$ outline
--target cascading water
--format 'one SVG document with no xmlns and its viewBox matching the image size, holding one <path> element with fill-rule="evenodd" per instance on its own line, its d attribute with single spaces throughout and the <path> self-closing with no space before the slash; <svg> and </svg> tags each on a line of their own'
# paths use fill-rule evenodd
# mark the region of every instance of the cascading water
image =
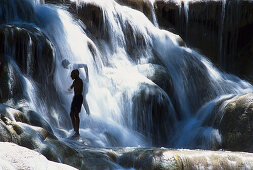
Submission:
<svg viewBox="0 0 253 170">
<path fill-rule="evenodd" d="M 219 63 L 224 69 L 225 70 L 233 73 L 237 73 L 235 64 L 237 55 L 237 45 L 239 30 L 238 26 L 239 24 L 239 17 L 240 11 L 239 7 L 240 1 L 236 0 L 238 1 L 235 1 L 223 2 L 222 7 L 222 25 L 226 25 L 225 29 L 222 26 L 220 49 Z"/>
<path fill-rule="evenodd" d="M 155 13 L 154 4 L 155 0 L 149 0 L 152 6 L 152 14 L 153 22 L 154 26 L 159 27 Z"/>
<path fill-rule="evenodd" d="M 28 69 L 31 65 L 31 53 L 27 53 L 27 72 L 20 73 L 24 78 L 28 95 L 25 99 L 30 101 L 30 107 L 36 111 L 42 113 L 44 117 L 51 125 L 55 134 L 63 140 L 72 133 L 69 112 L 73 94 L 69 94 L 65 91 L 72 83 L 70 76 L 71 70 L 64 69 L 61 64 L 62 59 L 67 59 L 73 63 L 84 63 L 88 65 L 89 71 L 89 89 L 86 97 L 90 108 L 91 115 L 87 116 L 83 108 L 80 114 L 81 119 L 80 132 L 84 144 L 100 147 L 121 146 L 141 146 L 160 145 L 178 148 L 204 148 L 209 149 L 221 141 L 220 133 L 212 126 L 215 119 L 215 107 L 220 103 L 237 95 L 253 92 L 253 87 L 248 83 L 232 75 L 219 72 L 207 59 L 191 49 L 179 46 L 178 43 L 179 37 L 169 32 L 157 28 L 140 12 L 127 7 L 120 6 L 112 0 L 86 0 L 78 1 L 76 8 L 90 4 L 102 10 L 102 36 L 98 38 L 94 35 L 87 25 L 76 19 L 63 7 L 52 5 L 47 5 L 42 2 L 24 0 L 25 4 L 17 4 L 13 0 L 4 3 L 8 6 L 8 11 L 1 7 L 1 25 L 14 25 L 21 28 L 31 26 L 35 27 L 37 31 L 42 33 L 51 44 L 54 67 L 45 73 L 39 73 L 46 77 L 52 72 L 53 79 L 44 82 L 43 88 L 36 88 L 34 84 L 37 80 L 32 81 L 32 71 Z M 149 68 L 150 65 L 160 65 L 171 78 L 171 83 L 162 88 L 150 78 L 157 70 Z M 147 72 L 143 73 L 139 67 L 149 66 Z M 14 54 L 5 52 L 5 56 L 15 59 Z M 44 65 L 42 57 L 38 56 L 40 60 L 39 69 Z M 81 79 L 85 80 L 85 71 L 81 69 Z M 174 93 L 170 93 L 165 90 L 169 86 Z M 33 45 L 30 38 L 28 47 Z M 10 45 L 5 43 L 6 49 Z M 13 83 L 10 81 L 10 90 Z M 38 101 L 44 104 L 37 105 Z"/>
<path fill-rule="evenodd" d="M 180 19 L 180 33 L 184 33 L 183 34 L 185 38 L 183 39 L 187 42 L 188 35 L 189 19 L 189 2 L 190 4 L 191 0 L 175 0 L 172 2 L 175 2 L 179 8 L 178 7 L 178 12 Z M 168 2 L 170 1 L 165 1 Z"/>
<path fill-rule="evenodd" d="M 224 63 L 223 59 L 222 55 L 223 57 L 222 49 L 223 33 L 223 28 L 225 16 L 226 8 L 225 10 L 226 5 L 226 1 L 224 0 L 222 1 L 222 5 L 221 20 L 220 26 L 219 39 L 219 62 L 221 66 L 223 62 Z"/>
</svg>

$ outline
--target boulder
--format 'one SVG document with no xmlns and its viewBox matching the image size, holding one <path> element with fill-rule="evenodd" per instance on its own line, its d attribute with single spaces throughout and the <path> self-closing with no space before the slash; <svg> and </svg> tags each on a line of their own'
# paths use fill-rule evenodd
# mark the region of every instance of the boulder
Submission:
<svg viewBox="0 0 253 170">
<path fill-rule="evenodd" d="M 12 143 L 4 142 L 0 142 L 0 160 L 1 160 L 0 164 L 0 168 L 3 169 L 53 169 L 57 170 L 57 169 L 61 170 L 62 169 L 74 170 L 76 169 L 70 166 L 54 162 L 47 160 L 44 156 L 39 153 L 17 145 Z"/>
<path fill-rule="evenodd" d="M 173 83 L 169 74 L 166 68 L 166 67 L 156 64 L 142 64 L 137 66 L 139 72 L 143 74 L 143 75 L 149 79 L 161 88 L 172 98 L 173 96 Z"/>
<path fill-rule="evenodd" d="M 20 111 L 13 108 L 7 106 L 3 104 L 0 104 L 0 113 L 1 115 L 6 117 L 12 121 L 18 122 L 22 122 L 25 123 L 30 124 L 30 123 L 27 117 Z"/>
<path fill-rule="evenodd" d="M 11 126 L 9 119 L 6 118 L 1 115 L 0 126 L 0 141 L 5 142 L 12 142 L 18 144 L 20 144 L 20 140 L 18 135 L 16 131 L 15 132 L 14 127 L 18 127 L 18 128 L 15 129 L 19 129 L 19 127 L 15 124 L 16 125 Z M 20 133 L 20 131 L 17 132 Z"/>
<path fill-rule="evenodd" d="M 41 127 L 51 134 L 53 134 L 53 131 L 51 127 L 47 121 L 38 113 L 32 110 L 28 110 L 26 107 L 22 107 L 17 110 L 13 108 L 3 104 L 0 104 L 0 113 L 2 117 L 5 117 L 14 122 L 20 122 L 31 125 L 39 127 Z"/>
<path fill-rule="evenodd" d="M 236 152 L 213 151 L 201 150 L 185 150 L 187 149 L 177 150 L 162 149 L 152 148 L 129 148 L 117 152 L 121 153 L 118 159 L 119 164 L 123 167 L 126 168 L 144 169 L 159 170 L 172 169 L 170 170 L 197 169 L 249 169 L 253 168 L 253 155 L 248 153 Z"/>
<path fill-rule="evenodd" d="M 105 169 L 125 169 L 122 167 L 117 164 L 118 154 L 114 151 L 112 149 L 100 148 L 83 148 L 80 150 L 83 155 L 84 155 L 85 164 L 88 170 L 89 169 L 98 169 L 96 170 Z"/>
<path fill-rule="evenodd" d="M 29 121 L 29 125 L 30 124 L 34 126 L 42 127 L 44 129 L 48 132 L 52 134 L 53 134 L 53 131 L 51 127 L 47 121 L 38 113 L 32 110 L 28 109 L 24 107 L 18 109 L 22 111 L 21 113 L 26 116 Z M 27 122 L 22 122 L 25 123 Z"/>
<path fill-rule="evenodd" d="M 174 126 L 174 122 L 176 118 L 176 113 L 168 95 L 158 86 L 154 84 L 141 83 L 139 88 L 134 95 L 133 99 L 133 104 L 132 108 L 133 110 L 133 114 L 134 128 L 138 131 L 146 136 L 150 141 L 151 139 L 152 146 L 167 146 L 169 139 L 172 134 Z"/>
<path fill-rule="evenodd" d="M 241 96 L 236 97 L 230 100 L 229 101 L 221 112 L 223 113 L 220 122 L 219 126 L 219 130 L 222 136 L 222 148 L 233 151 L 240 151 L 253 152 L 253 147 L 252 143 L 253 139 L 252 133 L 253 135 L 253 93 L 249 93 Z"/>
</svg>

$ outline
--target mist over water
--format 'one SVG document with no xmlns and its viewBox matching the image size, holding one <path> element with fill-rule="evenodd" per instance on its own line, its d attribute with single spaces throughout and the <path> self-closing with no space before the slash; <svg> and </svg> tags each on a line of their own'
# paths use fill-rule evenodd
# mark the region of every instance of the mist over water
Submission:
<svg viewBox="0 0 253 170">
<path fill-rule="evenodd" d="M 233 75 L 220 72 L 216 67 L 203 56 L 191 49 L 178 45 L 179 37 L 167 31 L 162 30 L 155 26 L 140 12 L 118 4 L 112 0 L 86 0 L 78 1 L 77 6 L 90 3 L 102 9 L 103 13 L 103 29 L 108 35 L 108 41 L 95 38 L 83 23 L 72 16 L 64 7 L 46 4 L 42 1 L 22 0 L 26 3 L 16 4 L 16 0 L 6 2 L 9 8 L 0 8 L 1 25 L 14 25 L 20 27 L 31 25 L 45 35 L 53 49 L 54 69 L 52 73 L 53 77 L 52 82 L 58 100 L 49 97 L 53 92 L 46 89 L 41 89 L 36 86 L 36 81 L 31 78 L 30 62 L 31 55 L 27 54 L 27 72 L 23 74 L 15 63 L 9 68 L 17 71 L 22 80 L 21 84 L 27 93 L 24 97 L 30 108 L 42 114 L 52 127 L 55 134 L 63 140 L 73 133 L 69 112 L 73 94 L 65 91 L 72 83 L 70 76 L 71 70 L 64 69 L 61 64 L 63 59 L 67 59 L 72 63 L 87 64 L 89 69 L 89 88 L 86 98 L 92 115 L 87 115 L 83 107 L 80 114 L 80 133 L 85 145 L 100 147 L 139 146 L 152 146 L 152 135 L 137 130 L 141 123 L 148 131 L 154 126 L 151 114 L 153 108 L 146 108 L 144 113 L 134 107 L 142 105 L 141 101 L 134 102 L 135 97 L 141 90 L 143 84 L 158 88 L 164 96 L 158 96 L 159 103 L 166 101 L 167 107 L 165 115 L 169 115 L 171 122 L 165 123 L 165 131 L 168 136 L 162 136 L 168 140 L 165 146 L 175 148 L 201 148 L 210 149 L 214 145 L 222 140 L 217 129 L 212 126 L 217 114 L 216 108 L 217 104 L 241 94 L 253 92 L 253 86 Z M 165 67 L 172 80 L 173 95 L 169 95 L 142 72 L 137 67 L 160 62 Z M 147 116 L 144 123 L 137 121 L 134 109 Z M 6 55 L 12 63 L 16 57 L 6 51 Z M 80 68 L 81 78 L 85 80 L 85 70 Z M 13 82 L 9 81 L 9 85 L 11 90 Z M 42 59 L 39 67 L 44 64 Z M 146 74 L 153 74 L 151 71 Z M 22 8 L 21 13 L 18 8 Z M 6 48 L 10 48 L 7 43 Z"/>
</svg>

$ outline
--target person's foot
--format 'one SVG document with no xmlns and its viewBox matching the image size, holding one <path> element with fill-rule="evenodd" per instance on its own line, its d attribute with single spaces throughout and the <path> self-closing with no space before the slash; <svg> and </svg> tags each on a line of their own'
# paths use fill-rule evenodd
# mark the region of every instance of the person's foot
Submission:
<svg viewBox="0 0 253 170">
<path fill-rule="evenodd" d="M 77 132 L 71 137 L 75 138 L 80 136 L 79 132 Z"/>
<path fill-rule="evenodd" d="M 76 133 L 69 138 L 71 139 L 75 139 L 79 137 L 80 137 L 80 136 L 79 132 L 74 132 Z"/>
</svg>

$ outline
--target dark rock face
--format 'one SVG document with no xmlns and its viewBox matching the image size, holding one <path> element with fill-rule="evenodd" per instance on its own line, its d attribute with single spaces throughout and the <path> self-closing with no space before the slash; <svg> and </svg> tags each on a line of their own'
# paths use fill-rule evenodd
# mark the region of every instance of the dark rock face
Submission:
<svg viewBox="0 0 253 170">
<path fill-rule="evenodd" d="M 253 29 L 253 3 L 249 1 L 227 1 L 225 6 L 222 2 L 223 1 L 189 2 L 188 7 L 188 15 L 184 9 L 185 4 L 177 4 L 171 1 L 166 2 L 162 0 L 157 0 L 155 3 L 155 8 L 158 22 L 160 26 L 181 36 L 185 41 L 187 45 L 193 48 L 197 48 L 200 52 L 209 58 L 222 69 L 226 71 L 237 75 L 252 82 L 253 81 L 252 68 L 253 63 L 252 56 L 252 48 L 253 34 L 251 30 Z"/>
<path fill-rule="evenodd" d="M 34 10 L 33 9 L 32 4 L 27 1 L 11 0 L 1 0 L 0 3 L 0 12 L 1 10 L 0 17 L 0 24 L 4 24 L 9 22 L 18 21 L 21 19 L 24 20 L 32 22 L 34 22 L 34 17 L 33 19 L 34 14 Z M 13 12 L 15 11 L 20 11 L 18 12 Z"/>
<path fill-rule="evenodd" d="M 29 95 L 33 94 L 32 90 L 36 90 L 37 94 L 40 96 L 40 100 L 36 95 L 33 98 L 36 104 L 44 104 L 48 106 L 48 113 L 51 111 L 49 110 L 55 107 L 61 109 L 65 114 L 65 111 L 59 103 L 59 98 L 54 86 L 54 73 L 55 65 L 54 52 L 54 48 L 50 42 L 44 34 L 35 28 L 31 26 L 27 25 L 12 26 L 8 25 L 0 26 L 0 56 L 3 67 L 2 75 L 0 79 L 0 86 L 2 93 L 2 98 L 4 103 L 11 99 L 11 105 L 18 108 L 22 106 L 18 106 L 21 102 L 21 105 L 28 102 L 32 99 Z M 33 119 L 29 120 L 42 124 L 40 125 L 45 129 L 43 121 L 39 122 L 38 114 L 31 114 Z M 45 95 L 49 90 L 51 95 Z M 71 126 L 70 122 L 65 124 Z M 49 131 L 51 130 L 45 128 Z M 54 101 L 56 102 L 49 102 Z"/>
<path fill-rule="evenodd" d="M 50 42 L 45 35 L 35 28 L 31 26 L 26 25 L 12 26 L 8 25 L 0 26 L 0 53 L 1 61 L 3 64 L 3 68 L 2 75 L 0 81 L 0 86 L 2 93 L 2 101 L 5 102 L 9 100 L 9 99 L 13 101 L 13 105 L 20 101 L 24 99 L 29 101 L 29 93 L 26 89 L 27 81 L 24 77 L 24 74 L 28 79 L 32 79 L 34 83 L 34 87 L 36 87 L 41 95 L 46 98 L 45 102 L 51 101 L 50 98 L 57 99 L 57 95 L 54 88 L 53 81 L 53 76 L 55 63 L 53 51 L 53 47 Z M 43 96 L 43 90 L 47 91 L 51 91 L 52 96 Z M 47 103 L 49 107 L 51 103 Z"/>
<path fill-rule="evenodd" d="M 79 5 L 77 5 L 74 3 L 73 2 L 69 8 L 69 11 L 73 14 L 77 16 L 83 22 L 87 28 L 87 32 L 88 30 L 91 34 L 93 36 L 97 39 L 99 39 L 108 40 L 109 38 L 108 31 L 104 30 L 106 22 L 104 22 L 104 18 L 103 9 L 102 9 L 98 6 L 96 4 L 90 3 L 82 3 Z"/>
<path fill-rule="evenodd" d="M 119 4 L 128 6 L 132 8 L 140 11 L 145 14 L 146 18 L 147 17 L 152 23 L 154 19 L 152 13 L 152 7 L 153 9 L 151 2 L 148 0 L 117 0 L 117 1 Z"/>
<path fill-rule="evenodd" d="M 99 40 L 101 39 L 103 40 L 107 40 L 108 42 L 109 38 L 108 31 L 105 30 L 106 23 L 104 20 L 105 14 L 104 16 L 103 10 L 102 8 L 98 6 L 94 3 L 85 3 L 81 2 L 79 3 L 71 2 L 68 0 L 46 0 L 45 3 L 53 3 L 67 5 L 67 8 L 69 12 L 73 14 L 76 18 L 80 19 L 85 25 L 86 27 L 86 33 L 88 33 L 90 37 L 91 36 Z"/>
<path fill-rule="evenodd" d="M 226 106 L 224 110 L 223 116 L 220 122 L 219 128 L 220 132 L 222 135 L 222 144 L 224 149 L 229 150 L 236 151 L 240 151 L 253 152 L 253 148 L 252 144 L 253 138 L 252 134 L 253 132 L 253 93 L 248 93 L 250 94 L 243 95 L 231 100 Z"/>
<path fill-rule="evenodd" d="M 136 130 L 140 132 L 152 140 L 152 146 L 165 146 L 168 144 L 170 135 L 172 135 L 173 129 L 173 123 L 175 120 L 175 112 L 170 100 L 168 96 L 159 86 L 142 83 L 140 86 L 140 89 L 133 98 L 133 117 L 134 123 Z"/>
<path fill-rule="evenodd" d="M 49 75 L 52 74 L 54 62 L 53 49 L 48 39 L 40 31 L 33 27 L 24 25 L 25 26 L 13 26 L 5 25 L 0 27 L 0 54 L 4 54 L 15 60 L 23 74 L 30 76 L 36 80 L 41 81 L 39 82 L 45 81 L 43 74 Z"/>
</svg>

